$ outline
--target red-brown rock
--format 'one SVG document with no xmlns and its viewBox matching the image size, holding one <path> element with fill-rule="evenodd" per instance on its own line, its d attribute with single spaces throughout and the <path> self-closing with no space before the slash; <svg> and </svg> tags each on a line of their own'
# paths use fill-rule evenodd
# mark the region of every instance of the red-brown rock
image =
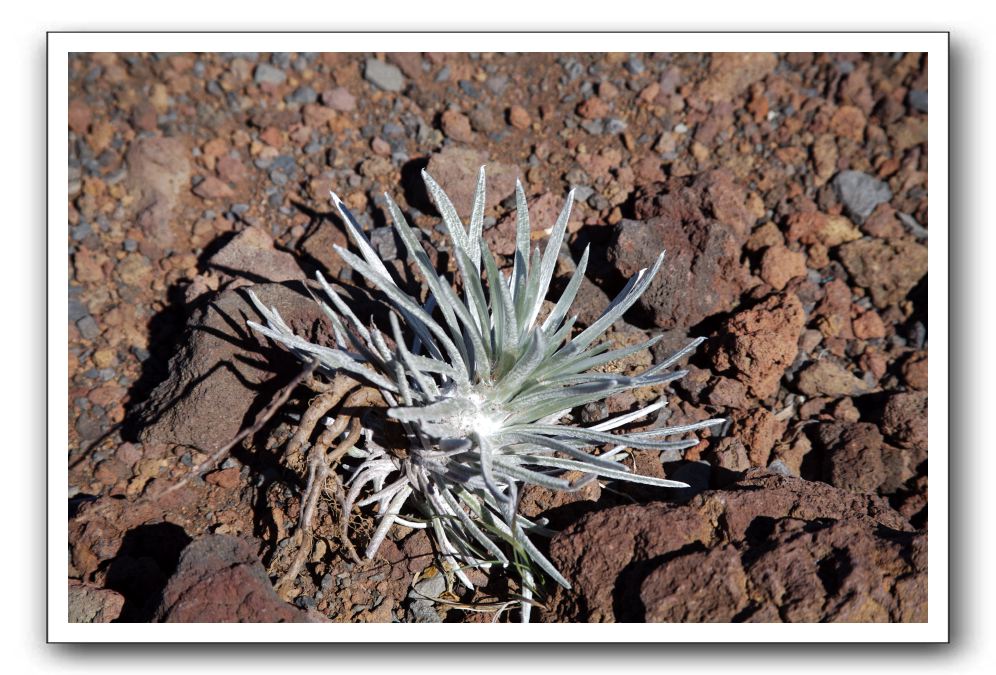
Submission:
<svg viewBox="0 0 996 675">
<path fill-rule="evenodd" d="M 228 490 L 236 489 L 239 485 L 240 481 L 240 470 L 236 467 L 231 467 L 215 471 L 208 473 L 204 478 L 207 483 L 221 487 Z"/>
<path fill-rule="evenodd" d="M 732 100 L 743 92 L 753 83 L 763 78 L 774 70 L 778 61 L 777 57 L 771 53 L 756 52 L 748 53 L 725 52 L 712 54 L 708 76 L 699 86 L 699 93 L 709 101 L 725 101 Z"/>
<path fill-rule="evenodd" d="M 783 290 L 791 279 L 805 275 L 806 271 L 806 258 L 804 253 L 791 250 L 783 246 L 773 246 L 765 250 L 760 263 L 760 275 L 762 279 L 776 290 Z"/>
<path fill-rule="evenodd" d="M 902 374 L 907 385 L 914 389 L 926 391 L 928 387 L 928 357 L 926 351 L 913 354 L 905 361 L 902 367 Z"/>
<path fill-rule="evenodd" d="M 817 431 L 817 441 L 824 451 L 824 460 L 823 471 L 825 480 L 836 487 L 859 493 L 874 493 L 887 477 L 882 460 L 883 437 L 874 424 L 862 423 L 855 424 L 835 422 L 820 425 Z"/>
<path fill-rule="evenodd" d="M 329 278 L 337 278 L 345 265 L 340 255 L 335 251 L 334 246 L 348 247 L 349 243 L 348 237 L 340 227 L 327 220 L 323 220 L 316 229 L 304 242 L 301 248 L 304 253 L 322 266 L 322 272 Z"/>
<path fill-rule="evenodd" d="M 226 155 L 218 159 L 216 166 L 216 170 L 220 178 L 224 181 L 237 184 L 242 183 L 248 178 L 248 171 L 241 159 Z"/>
<path fill-rule="evenodd" d="M 513 193 L 515 186 L 516 171 L 513 167 L 497 162 L 489 161 L 485 153 L 467 148 L 448 147 L 430 158 L 426 171 L 432 176 L 448 195 L 461 218 L 469 219 L 473 203 L 473 197 L 477 184 L 479 168 L 486 164 L 486 208 L 491 208 Z"/>
<path fill-rule="evenodd" d="M 797 379 L 796 386 L 800 392 L 809 396 L 851 396 L 863 393 L 868 390 L 868 385 L 838 362 L 828 359 L 821 359 L 810 364 L 800 371 Z"/>
<path fill-rule="evenodd" d="M 78 135 L 84 135 L 88 130 L 92 121 L 92 110 L 86 102 L 79 98 L 74 97 L 70 100 L 68 108 L 68 125 L 71 130 Z"/>
<path fill-rule="evenodd" d="M 262 320 L 243 289 L 224 292 L 191 317 L 180 348 L 170 361 L 168 378 L 153 390 L 139 413 L 143 428 L 140 436 L 145 443 L 180 444 L 212 452 L 231 439 L 249 422 L 247 416 L 256 397 L 270 395 L 286 383 L 302 365 L 281 348 L 272 348 L 268 340 L 252 332 L 246 324 L 247 319 Z M 301 282 L 255 285 L 252 290 L 266 306 L 277 307 L 286 322 L 299 334 L 326 339 L 332 332 L 320 308 L 309 296 Z"/>
<path fill-rule="evenodd" d="M 163 137 L 138 138 L 132 144 L 126 157 L 128 169 L 127 185 L 136 199 L 136 222 L 149 238 L 162 246 L 168 246 L 174 241 L 176 234 L 170 221 L 172 215 L 178 204 L 181 193 L 189 188 L 191 173 L 189 151 L 179 139 Z"/>
<path fill-rule="evenodd" d="M 904 239 L 886 241 L 878 239 L 861 239 L 841 246 L 839 250 L 841 260 L 855 282 L 868 290 L 876 307 L 883 308 L 896 304 L 905 298 L 927 272 L 927 248 L 915 242 Z"/>
<path fill-rule="evenodd" d="M 861 234 L 855 225 L 845 216 L 826 214 L 816 211 L 793 213 L 787 220 L 788 229 L 787 236 L 788 241 L 793 242 L 798 241 L 807 245 L 821 244 L 827 247 L 834 247 L 860 238 Z"/>
<path fill-rule="evenodd" d="M 550 229 L 555 224 L 564 204 L 564 197 L 551 193 L 544 194 L 527 200 L 533 246 L 537 245 L 544 236 L 544 231 Z M 497 255 L 512 256 L 515 251 L 516 227 L 517 216 L 515 210 L 511 210 L 502 217 L 494 227 L 490 228 L 484 232 L 484 237 L 493 253 Z M 572 220 L 577 218 L 576 211 L 572 215 Z"/>
<path fill-rule="evenodd" d="M 248 227 L 237 235 L 210 259 L 211 265 L 233 275 L 243 276 L 257 282 L 267 281 L 272 282 L 280 282 L 294 280 L 301 280 L 306 277 L 290 253 L 277 250 L 274 246 L 274 241 L 266 231 L 259 227 Z"/>
<path fill-rule="evenodd" d="M 356 109 L 356 98 L 344 87 L 338 87 L 322 92 L 322 102 L 330 108 L 337 111 L 350 112 Z"/>
<path fill-rule="evenodd" d="M 878 339 L 884 338 L 886 334 L 886 326 L 878 313 L 873 310 L 868 310 L 860 315 L 852 321 L 852 325 L 855 337 L 865 340 Z"/>
<path fill-rule="evenodd" d="M 887 401 L 883 412 L 882 425 L 882 432 L 888 436 L 903 447 L 926 449 L 928 440 L 928 396 L 926 391 L 920 392 L 906 392 L 893 394 Z"/>
<path fill-rule="evenodd" d="M 751 464 L 745 445 L 738 437 L 724 437 L 713 447 L 708 451 L 715 465 L 728 471 L 739 472 L 745 471 L 750 468 Z"/>
<path fill-rule="evenodd" d="M 193 193 L 204 199 L 214 200 L 217 199 L 225 199 L 234 196 L 234 193 L 227 183 L 214 176 L 207 176 L 193 188 Z"/>
<path fill-rule="evenodd" d="M 719 372 L 738 379 L 748 387 L 753 395 L 759 398 L 768 398 L 776 393 L 781 378 L 794 360 L 798 350 L 798 341 L 805 323 L 804 312 L 798 297 L 790 292 L 780 295 L 772 295 L 755 307 L 735 314 L 727 323 L 726 329 L 713 356 L 713 364 Z"/>
<path fill-rule="evenodd" d="M 777 419 L 773 413 L 761 406 L 749 411 L 738 411 L 730 416 L 731 422 L 730 435 L 742 441 L 747 451 L 751 466 L 762 467 L 767 466 L 771 451 L 775 444 L 781 439 L 786 427 L 786 423 Z"/>
<path fill-rule="evenodd" d="M 638 190 L 635 199 L 635 220 L 622 220 L 615 226 L 614 239 L 608 250 L 608 257 L 623 277 L 628 278 L 651 265 L 662 250 L 668 251 L 661 271 L 637 305 L 651 317 L 656 325 L 665 329 L 684 328 L 718 312 L 727 311 L 734 307 L 747 282 L 748 272 L 740 260 L 743 245 L 749 235 L 753 219 L 746 206 L 746 193 L 727 171 L 713 171 L 691 178 L 673 178 L 665 183 L 657 183 Z"/>
<path fill-rule="evenodd" d="M 604 117 L 609 114 L 609 107 L 600 97 L 593 96 L 579 104 L 577 111 L 580 116 L 585 119 L 595 119 Z"/>
<path fill-rule="evenodd" d="M 115 620 L 120 616 L 125 600 L 121 594 L 109 589 L 98 588 L 70 580 L 68 588 L 68 622 L 73 623 L 107 623 Z"/>
<path fill-rule="evenodd" d="M 461 112 L 452 110 L 448 110 L 441 115 L 441 123 L 444 134 L 448 137 L 456 141 L 463 143 L 470 143 L 474 140 L 474 136 L 469 119 Z"/>
<path fill-rule="evenodd" d="M 707 551 L 695 552 L 676 558 L 673 562 L 659 567 L 649 574 L 641 586 L 640 598 L 645 608 L 645 622 L 731 622 L 748 606 L 747 580 L 741 560 L 741 553 L 730 544 Z"/>
<path fill-rule="evenodd" d="M 274 590 L 261 563 L 248 543 L 238 538 L 226 535 L 213 534 L 200 537 L 187 546 L 181 555 L 177 570 L 166 585 L 156 616 L 156 621 L 170 623 L 218 623 L 241 622 L 279 623 L 288 622 L 315 622 L 313 616 L 281 600 Z"/>
<path fill-rule="evenodd" d="M 528 112 L 521 105 L 512 105 L 508 111 L 508 120 L 510 125 L 517 129 L 524 130 L 528 128 L 532 122 Z"/>
<path fill-rule="evenodd" d="M 684 505 L 660 503 L 616 507 L 588 514 L 551 541 L 551 559 L 574 586 L 571 591 L 557 590 L 546 606 L 551 608 L 546 620 L 598 622 L 653 621 L 920 621 L 926 615 L 926 539 L 878 497 L 854 494 L 823 484 L 775 475 L 756 468 L 727 490 L 703 492 Z"/>
</svg>

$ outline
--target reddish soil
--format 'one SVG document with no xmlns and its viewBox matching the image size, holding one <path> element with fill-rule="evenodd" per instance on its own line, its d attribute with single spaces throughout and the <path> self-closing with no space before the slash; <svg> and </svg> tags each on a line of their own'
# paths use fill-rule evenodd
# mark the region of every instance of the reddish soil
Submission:
<svg viewBox="0 0 996 675">
<path fill-rule="evenodd" d="M 358 216 L 384 260 L 403 269 L 383 206 L 385 190 L 424 233 L 435 265 L 450 261 L 418 173 L 427 166 L 466 217 L 478 165 L 488 164 L 487 238 L 508 263 L 510 196 L 517 174 L 525 185 L 539 241 L 570 187 L 577 189 L 568 245 L 575 258 L 590 243 L 592 261 L 578 301 L 582 326 L 661 248 L 670 252 L 658 279 L 613 335 L 622 342 L 664 333 L 663 351 L 636 355 L 623 368 L 649 363 L 691 336 L 709 336 L 669 395 L 670 423 L 722 416 L 731 422 L 681 457 L 642 454 L 634 460 L 639 471 L 683 479 L 694 487 L 672 493 L 618 485 L 568 496 L 529 492 L 522 506 L 562 530 L 549 547 L 576 588 L 548 594 L 540 619 L 570 621 L 917 621 L 926 615 L 927 465 L 927 62 L 921 54 L 93 54 L 70 58 L 69 157 L 69 589 L 71 620 L 491 621 L 510 588 L 497 577 L 475 595 L 435 573 L 432 547 L 424 535 L 396 526 L 375 560 L 356 565 L 345 555 L 334 498 L 322 500 L 313 552 L 292 591 L 279 598 L 271 585 L 289 565 L 305 467 L 282 452 L 309 395 L 297 391 L 281 413 L 210 472 L 160 501 L 148 497 L 177 482 L 253 419 L 299 366 L 246 331 L 244 320 L 256 317 L 239 288 L 252 285 L 302 331 L 325 331 L 303 288 L 317 270 L 348 285 L 353 277 L 331 250 L 347 241 L 327 194 L 333 188 Z M 632 409 L 648 395 L 637 391 L 580 416 Z M 634 540 L 608 555 L 600 542 L 622 530 Z M 351 514 L 358 544 L 369 534 L 369 513 Z M 565 278 L 573 267 L 565 256 L 557 274 Z"/>
</svg>

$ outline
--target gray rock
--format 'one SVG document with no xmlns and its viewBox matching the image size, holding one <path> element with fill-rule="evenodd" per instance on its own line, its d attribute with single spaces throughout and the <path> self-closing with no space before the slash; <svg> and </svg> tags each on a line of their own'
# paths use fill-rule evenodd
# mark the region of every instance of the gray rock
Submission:
<svg viewBox="0 0 996 675">
<path fill-rule="evenodd" d="M 493 95 L 497 96 L 502 94 L 508 83 L 508 79 L 507 76 L 501 75 L 493 75 L 486 80 L 485 85 Z"/>
<path fill-rule="evenodd" d="M 897 216 L 900 221 L 913 236 L 920 240 L 928 240 L 928 230 L 918 223 L 914 217 L 908 214 L 901 212 L 897 212 Z"/>
<path fill-rule="evenodd" d="M 69 303 L 68 310 L 69 320 L 75 323 L 89 315 L 88 306 L 79 298 L 82 288 L 78 287 L 70 287 L 69 292 Z"/>
<path fill-rule="evenodd" d="M 907 96 L 907 102 L 911 108 L 920 112 L 927 113 L 928 111 L 928 92 L 924 90 L 910 90 Z"/>
<path fill-rule="evenodd" d="M 262 84 L 281 85 L 286 79 L 286 74 L 280 69 L 269 64 L 263 63 L 257 66 L 254 73 L 254 80 L 256 84 Z"/>
<path fill-rule="evenodd" d="M 661 452 L 659 459 L 663 465 L 664 464 L 683 460 L 683 451 L 675 448 L 669 448 Z"/>
<path fill-rule="evenodd" d="M 888 202 L 893 196 L 887 184 L 863 172 L 848 170 L 838 173 L 833 180 L 833 185 L 839 198 L 850 216 L 861 223 L 870 215 L 879 204 Z"/>
<path fill-rule="evenodd" d="M 393 228 L 391 227 L 379 227 L 370 232 L 369 238 L 372 245 L 383 261 L 387 261 L 394 260 L 397 256 L 397 246 Z"/>
<path fill-rule="evenodd" d="M 441 623 L 442 620 L 431 602 L 427 600 L 415 600 L 410 603 L 406 617 L 410 623 Z"/>
<path fill-rule="evenodd" d="M 606 121 L 605 129 L 606 133 L 613 134 L 618 134 L 623 132 L 627 127 L 626 121 L 616 118 L 611 118 Z"/>
<path fill-rule="evenodd" d="M 446 577 L 442 574 L 436 574 L 433 576 L 424 578 L 419 581 L 408 594 L 409 601 L 407 614 L 409 621 L 417 623 L 437 623 L 442 621 L 435 608 L 433 599 L 438 598 L 446 591 Z"/>
<path fill-rule="evenodd" d="M 121 613 L 125 600 L 123 596 L 113 590 L 96 588 L 71 580 L 69 584 L 68 595 L 68 622 L 73 623 L 106 623 L 117 619 Z"/>
<path fill-rule="evenodd" d="M 310 86 L 301 86 L 285 98 L 288 103 L 299 104 L 307 104 L 316 102 L 318 98 L 317 93 Z"/>
<path fill-rule="evenodd" d="M 409 593 L 409 597 L 416 599 L 430 599 L 440 597 L 446 590 L 446 579 L 444 574 L 436 574 L 429 577 L 425 577 L 415 584 L 413 590 Z"/>
<path fill-rule="evenodd" d="M 603 120 L 599 119 L 595 119 L 593 120 L 586 120 L 581 122 L 581 126 L 584 130 L 593 135 L 599 135 L 605 132 L 605 126 Z"/>
<path fill-rule="evenodd" d="M 405 83 L 405 79 L 399 68 L 395 66 L 376 59 L 367 59 L 364 71 L 364 75 L 365 79 L 381 89 L 387 91 L 401 91 Z"/>
<path fill-rule="evenodd" d="M 574 197 L 575 201 L 581 203 L 586 201 L 594 192 L 592 187 L 585 185 L 579 185 L 575 187 Z"/>
<path fill-rule="evenodd" d="M 71 235 L 74 241 L 80 241 L 84 239 L 92 233 L 91 226 L 89 222 L 84 221 L 71 229 Z"/>
<path fill-rule="evenodd" d="M 95 339 L 100 334 L 100 330 L 95 320 L 91 315 L 87 314 L 75 322 L 81 335 L 84 339 L 91 340 Z"/>
<path fill-rule="evenodd" d="M 631 73 L 637 75 L 642 73 L 645 71 L 645 67 L 642 61 L 638 57 L 634 56 L 627 61 L 626 66 L 627 70 Z"/>
</svg>

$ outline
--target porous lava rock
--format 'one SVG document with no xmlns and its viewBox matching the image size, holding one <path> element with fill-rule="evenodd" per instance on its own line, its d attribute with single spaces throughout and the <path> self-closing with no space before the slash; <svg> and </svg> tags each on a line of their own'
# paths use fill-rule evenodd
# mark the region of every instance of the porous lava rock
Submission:
<svg viewBox="0 0 996 675">
<path fill-rule="evenodd" d="M 924 621 L 927 613 L 926 534 L 917 531 L 880 497 L 855 494 L 823 484 L 752 469 L 728 489 L 703 492 L 684 504 L 656 503 L 620 506 L 590 513 L 551 540 L 551 558 L 572 584 L 572 590 L 557 589 L 547 603 L 546 621 L 587 622 L 679 621 L 715 622 Z"/>
<path fill-rule="evenodd" d="M 652 265 L 661 250 L 667 252 L 663 268 L 637 304 L 657 326 L 667 329 L 686 328 L 714 314 L 733 309 L 748 281 L 748 273 L 741 260 L 742 249 L 754 220 L 747 207 L 747 193 L 728 170 L 716 170 L 688 178 L 673 178 L 664 183 L 655 183 L 636 191 L 634 207 L 635 219 L 622 219 L 615 227 L 613 240 L 608 250 L 608 259 L 625 279 Z"/>
<path fill-rule="evenodd" d="M 805 316 L 801 302 L 794 293 L 786 292 L 769 296 L 754 307 L 736 313 L 729 319 L 713 353 L 712 362 L 717 372 L 740 381 L 749 388 L 752 395 L 762 399 L 770 397 L 777 392 L 781 378 L 795 359 L 798 349 L 798 341 L 805 324 Z"/>
<path fill-rule="evenodd" d="M 98 588 L 70 580 L 68 586 L 68 622 L 73 623 L 108 623 L 118 618 L 121 613 L 125 600 L 122 595 L 112 590 Z"/>
<path fill-rule="evenodd" d="M 712 54 L 708 74 L 699 86 L 699 93 L 709 101 L 725 101 L 732 100 L 743 92 L 753 83 L 763 78 L 772 72 L 779 62 L 776 54 L 763 52 L 722 52 Z"/>
<path fill-rule="evenodd" d="M 155 616 L 156 621 L 168 623 L 202 623 L 257 622 L 262 623 L 315 622 L 317 617 L 281 600 L 274 590 L 262 565 L 249 544 L 240 538 L 227 535 L 211 534 L 197 538 L 183 550 L 176 571 L 167 584 Z"/>
<path fill-rule="evenodd" d="M 886 478 L 885 468 L 882 459 L 883 438 L 877 427 L 868 423 L 858 423 L 834 422 L 820 425 L 816 433 L 817 442 L 824 452 L 824 463 L 823 468 L 824 480 L 837 487 L 859 493 L 873 493 Z"/>
<path fill-rule="evenodd" d="M 908 448 L 919 448 L 926 452 L 928 437 L 928 398 L 927 391 L 921 392 L 901 392 L 891 395 L 885 404 L 882 421 L 882 431 L 902 446 Z"/>
<path fill-rule="evenodd" d="M 880 239 L 866 238 L 847 243 L 839 248 L 840 258 L 853 280 L 868 291 L 876 307 L 883 308 L 900 303 L 927 273 L 927 247 L 905 238 L 886 241 Z"/>
</svg>

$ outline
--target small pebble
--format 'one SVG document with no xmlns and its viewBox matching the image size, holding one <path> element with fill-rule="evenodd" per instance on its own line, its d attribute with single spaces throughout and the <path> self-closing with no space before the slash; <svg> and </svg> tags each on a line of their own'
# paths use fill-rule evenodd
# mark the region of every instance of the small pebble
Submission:
<svg viewBox="0 0 996 675">
<path fill-rule="evenodd" d="M 601 135 L 605 130 L 605 123 L 600 119 L 596 119 L 592 120 L 586 120 L 581 122 L 581 126 L 584 130 L 593 135 Z"/>
<path fill-rule="evenodd" d="M 480 94 L 476 87 L 473 84 L 473 83 L 467 80 L 460 80 L 459 86 L 463 92 L 469 96 L 474 99 L 479 98 Z"/>
<path fill-rule="evenodd" d="M 316 102 L 318 98 L 317 93 L 310 86 L 301 86 L 285 98 L 286 102 L 294 104 L 308 104 Z"/>
<path fill-rule="evenodd" d="M 879 204 L 891 201 L 892 193 L 887 183 L 865 173 L 852 170 L 839 172 L 834 178 L 832 182 L 839 198 L 851 217 L 861 223 L 872 213 Z"/>
<path fill-rule="evenodd" d="M 605 131 L 610 134 L 619 134 L 627 128 L 626 122 L 617 118 L 611 118 L 606 122 Z"/>
<path fill-rule="evenodd" d="M 574 198 L 576 202 L 582 203 L 588 200 L 589 197 L 593 195 L 594 191 L 590 186 L 584 185 L 579 185 L 574 187 Z"/>
<path fill-rule="evenodd" d="M 311 609 L 316 609 L 317 604 L 314 598 L 309 596 L 301 595 L 294 599 L 294 604 L 299 607 L 306 610 Z"/>
<path fill-rule="evenodd" d="M 77 328 L 84 339 L 91 340 L 95 339 L 100 333 L 99 327 L 92 315 L 87 314 L 87 315 L 76 321 Z"/>
<path fill-rule="evenodd" d="M 386 91 L 401 91 L 404 87 L 405 79 L 400 70 L 395 66 L 376 59 L 367 59 L 364 70 L 364 78 L 369 82 L 379 88 Z"/>
<path fill-rule="evenodd" d="M 907 96 L 907 102 L 911 108 L 923 113 L 928 113 L 928 92 L 924 90 L 910 90 Z"/>
<path fill-rule="evenodd" d="M 92 230 L 89 222 L 84 221 L 71 229 L 71 235 L 74 241 L 81 241 L 91 234 Z"/>
<path fill-rule="evenodd" d="M 281 85 L 286 79 L 286 74 L 280 69 L 266 63 L 257 65 L 254 75 L 254 80 L 256 84 L 262 84 Z"/>
</svg>

